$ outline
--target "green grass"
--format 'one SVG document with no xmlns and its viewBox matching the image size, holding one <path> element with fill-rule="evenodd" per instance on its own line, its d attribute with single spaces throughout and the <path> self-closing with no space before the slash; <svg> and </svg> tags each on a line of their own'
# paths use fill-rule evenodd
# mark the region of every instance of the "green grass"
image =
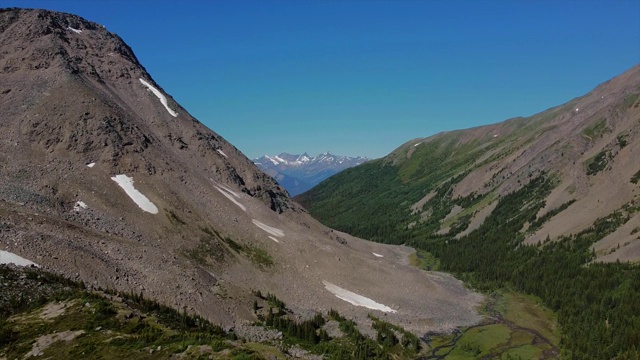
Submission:
<svg viewBox="0 0 640 360">
<path fill-rule="evenodd" d="M 538 337 L 537 333 L 557 347 L 560 338 L 555 314 L 542 306 L 537 298 L 519 293 L 511 292 L 494 292 L 480 311 L 480 313 L 495 319 L 502 318 L 501 322 L 463 329 L 457 343 L 454 334 L 445 334 L 429 337 L 428 348 L 432 351 L 442 346 L 434 355 L 443 356 L 447 359 L 474 359 L 486 357 L 508 359 L 531 359 L 540 358 L 544 351 L 550 350 L 554 348 Z"/>
<path fill-rule="evenodd" d="M 3 295 L 21 291 L 20 286 L 25 284 L 38 285 L 37 291 L 46 295 L 49 301 L 40 301 L 41 297 L 33 299 L 25 298 L 23 306 L 12 306 L 10 302 L 4 304 L 0 325 L 0 357 L 9 359 L 22 358 L 30 351 L 37 339 L 70 331 L 84 331 L 80 335 L 68 341 L 55 341 L 43 350 L 42 358 L 55 359 L 85 358 L 89 359 L 164 359 L 185 351 L 189 345 L 205 345 L 213 348 L 208 352 L 216 358 L 231 358 L 221 351 L 228 349 L 243 349 L 242 344 L 229 341 L 236 338 L 225 333 L 221 328 L 199 317 L 185 314 L 134 294 L 117 294 L 113 291 L 103 292 L 99 291 L 89 292 L 82 285 L 39 270 L 26 269 L 14 270 L 0 265 L 0 284 L 7 286 L 3 291 Z M 41 316 L 44 307 L 56 303 L 66 304 L 65 309 L 56 316 L 46 319 Z M 185 359 L 197 359 L 200 354 L 184 354 Z"/>
<path fill-rule="evenodd" d="M 504 345 L 508 344 L 511 335 L 511 331 L 505 324 L 494 324 L 485 326 L 473 328 L 465 332 L 454 350 L 451 354 L 454 355 L 456 354 L 465 355 L 469 354 L 478 358 L 486 356 L 492 353 L 492 350 Z"/>
<path fill-rule="evenodd" d="M 246 343 L 244 346 L 249 349 L 256 352 L 266 356 L 267 358 L 272 359 L 288 359 L 281 351 L 276 348 L 272 346 L 259 343 Z"/>
<path fill-rule="evenodd" d="M 557 323 L 556 315 L 550 310 L 542 305 L 540 300 L 533 296 L 510 292 L 502 295 L 505 301 L 504 319 L 519 326 L 534 330 L 538 332 L 553 344 L 558 346 L 560 342 L 560 332 Z"/>
<path fill-rule="evenodd" d="M 265 250 L 261 248 L 256 245 L 250 244 L 241 244 L 235 241 L 229 237 L 225 237 L 224 240 L 229 246 L 232 250 L 236 252 L 244 255 L 255 264 L 262 268 L 273 266 L 275 263 L 272 257 Z"/>
<path fill-rule="evenodd" d="M 246 245 L 242 248 L 251 261 L 260 267 L 264 268 L 274 266 L 275 262 L 271 256 L 263 249 L 255 245 Z"/>
<path fill-rule="evenodd" d="M 199 330 L 186 332 L 169 326 L 152 313 L 145 313 L 134 315 L 133 309 L 127 301 L 113 302 L 97 294 L 79 292 L 68 299 L 73 302 L 62 314 L 49 320 L 41 319 L 38 315 L 42 308 L 38 308 L 13 316 L 4 326 L 12 329 L 18 335 L 0 351 L 0 357 L 19 358 L 31 350 L 33 342 L 42 336 L 67 331 L 81 330 L 85 332 L 70 341 L 58 341 L 53 343 L 43 351 L 43 358 L 58 359 L 83 358 L 108 359 L 134 358 L 139 359 L 165 359 L 176 353 L 184 351 L 188 345 L 205 345 L 225 341 L 223 337 Z M 227 347 L 233 347 L 228 342 Z M 129 314 L 127 317 L 120 314 Z"/>
<path fill-rule="evenodd" d="M 492 192 L 481 197 L 480 200 L 474 203 L 469 207 L 464 209 L 454 216 L 451 217 L 443 222 L 441 228 L 445 228 L 451 226 L 461 218 L 468 216 L 472 216 L 479 210 L 487 206 L 498 198 L 498 196 L 496 193 Z"/>
<path fill-rule="evenodd" d="M 502 354 L 501 359 L 508 360 L 513 360 L 520 359 L 524 360 L 535 359 L 543 359 L 543 352 L 540 348 L 530 344 L 519 347 L 515 348 L 509 350 Z"/>
<path fill-rule="evenodd" d="M 591 124 L 582 131 L 582 135 L 589 141 L 594 141 L 596 137 L 602 137 L 606 133 L 610 133 L 611 129 L 607 126 L 607 122 L 606 118 L 601 118 L 595 122 Z"/>
<path fill-rule="evenodd" d="M 640 106 L 636 103 L 638 99 L 640 96 L 640 94 L 636 93 L 635 94 L 631 94 L 625 97 L 623 101 L 623 107 L 626 108 L 637 107 Z"/>
<path fill-rule="evenodd" d="M 546 343 L 537 343 L 533 345 L 534 335 L 525 331 L 513 330 L 505 324 L 499 323 L 471 328 L 463 333 L 462 337 L 452 346 L 440 349 L 435 355 L 439 356 L 443 356 L 447 359 L 471 359 L 490 358 L 513 359 L 535 359 L 542 358 L 543 352 L 552 348 Z M 437 338 L 430 344 L 432 349 L 440 345 L 446 345 L 448 342 L 436 342 Z"/>
<path fill-rule="evenodd" d="M 433 255 L 426 251 L 418 248 L 415 252 L 409 255 L 409 259 L 410 265 L 417 267 L 423 270 L 430 271 L 437 271 L 439 267 L 439 260 L 433 256 Z"/>
</svg>

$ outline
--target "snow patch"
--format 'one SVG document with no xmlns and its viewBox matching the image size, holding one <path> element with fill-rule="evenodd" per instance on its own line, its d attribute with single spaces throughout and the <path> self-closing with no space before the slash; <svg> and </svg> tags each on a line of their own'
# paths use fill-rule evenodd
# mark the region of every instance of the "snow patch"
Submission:
<svg viewBox="0 0 640 360">
<path fill-rule="evenodd" d="M 87 167 L 92 168 L 95 166 L 95 163 L 90 163 L 86 165 Z"/>
<path fill-rule="evenodd" d="M 278 161 L 266 155 L 265 156 L 266 158 L 271 161 L 274 165 L 278 165 L 279 163 Z"/>
<path fill-rule="evenodd" d="M 225 158 L 229 158 L 228 157 L 222 150 L 218 149 L 217 148 L 217 152 L 224 156 Z"/>
<path fill-rule="evenodd" d="M 323 281 L 325 288 L 332 293 L 337 297 L 342 300 L 346 301 L 356 306 L 360 306 L 365 307 L 371 309 L 383 311 L 383 312 L 396 313 L 397 311 L 385 305 L 378 303 L 373 300 L 342 288 L 335 285 L 327 281 Z"/>
<path fill-rule="evenodd" d="M 240 194 L 235 191 L 234 191 L 228 187 L 222 184 L 218 184 L 218 186 L 225 190 L 225 191 L 229 193 L 235 197 L 239 199 L 240 199 Z"/>
<path fill-rule="evenodd" d="M 414 143 L 414 147 L 416 147 L 422 143 L 420 142 L 415 144 Z"/>
<path fill-rule="evenodd" d="M 73 211 L 78 212 L 82 209 L 86 209 L 89 207 L 82 201 L 77 201 L 75 205 L 74 206 Z"/>
<path fill-rule="evenodd" d="M 234 198 L 234 196 L 239 198 L 239 196 L 233 192 L 229 190 L 224 189 L 216 185 L 214 185 L 217 190 L 227 198 L 230 200 L 244 211 L 246 212 L 246 207 L 239 202 Z"/>
<path fill-rule="evenodd" d="M 268 237 L 277 243 L 280 243 L 280 241 L 274 237 L 272 236 L 268 236 Z"/>
<path fill-rule="evenodd" d="M 140 77 L 140 82 L 151 91 L 152 91 L 155 96 L 158 97 L 161 102 L 166 109 L 173 117 L 177 117 L 178 113 L 173 110 L 169 108 L 168 103 L 166 98 L 159 90 L 152 86 L 152 85 L 141 78 Z"/>
<path fill-rule="evenodd" d="M 29 260 L 8 251 L 0 250 L 0 264 L 14 264 L 18 266 L 29 266 L 33 265 L 34 266 L 39 267 L 39 265 Z"/>
<path fill-rule="evenodd" d="M 383 255 L 373 252 L 373 255 L 377 257 L 385 257 Z"/>
<path fill-rule="evenodd" d="M 66 28 L 78 34 L 82 33 L 82 30 L 76 29 L 69 26 L 70 27 Z"/>
<path fill-rule="evenodd" d="M 154 214 L 158 214 L 158 208 L 144 195 L 133 187 L 133 178 L 121 174 L 111 178 L 113 180 L 117 183 L 136 204 L 144 211 Z"/>
<path fill-rule="evenodd" d="M 285 233 L 281 230 L 267 225 L 255 219 L 252 219 L 252 222 L 257 226 L 270 234 L 279 237 L 283 237 Z"/>
</svg>

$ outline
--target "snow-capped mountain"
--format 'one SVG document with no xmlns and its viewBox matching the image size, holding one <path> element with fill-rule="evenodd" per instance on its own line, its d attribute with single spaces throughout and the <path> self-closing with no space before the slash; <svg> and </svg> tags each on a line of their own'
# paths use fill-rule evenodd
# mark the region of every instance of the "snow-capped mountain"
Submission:
<svg viewBox="0 0 640 360">
<path fill-rule="evenodd" d="M 345 169 L 359 165 L 369 160 L 367 157 L 355 157 L 334 155 L 329 152 L 322 153 L 314 157 L 309 156 L 306 152 L 300 155 L 285 153 L 273 156 L 267 155 L 254 159 L 254 163 L 262 170 L 277 180 L 279 184 L 289 191 L 292 197 L 311 188 L 331 176 Z"/>
</svg>

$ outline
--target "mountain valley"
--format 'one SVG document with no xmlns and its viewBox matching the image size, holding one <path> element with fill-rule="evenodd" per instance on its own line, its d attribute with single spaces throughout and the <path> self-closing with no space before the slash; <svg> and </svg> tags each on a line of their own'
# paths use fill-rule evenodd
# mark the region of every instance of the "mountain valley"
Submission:
<svg viewBox="0 0 640 360">
<path fill-rule="evenodd" d="M 385 243 L 410 245 L 421 250 L 428 267 L 454 273 L 475 288 L 487 292 L 511 289 L 539 297 L 545 305 L 557 313 L 566 357 L 608 359 L 623 353 L 633 358 L 640 338 L 640 318 L 634 310 L 640 297 L 640 238 L 637 233 L 640 222 L 640 139 L 640 64 L 600 85 L 587 94 L 528 118 L 515 118 L 496 124 L 442 133 L 406 142 L 386 157 L 346 170 L 296 198 L 313 215 L 328 225 L 357 236 Z"/>
<path fill-rule="evenodd" d="M 69 13 L 12 8 L 0 10 L 0 281 L 0 360 L 35 357 L 58 359 L 76 358 L 367 359 L 550 359 L 638 359 L 640 353 L 640 64 L 597 87 L 587 94 L 532 116 L 409 140 L 381 159 L 320 154 L 315 157 L 283 153 L 251 160 L 229 142 L 195 118 L 159 85 L 121 38 L 101 25 Z"/>
</svg>

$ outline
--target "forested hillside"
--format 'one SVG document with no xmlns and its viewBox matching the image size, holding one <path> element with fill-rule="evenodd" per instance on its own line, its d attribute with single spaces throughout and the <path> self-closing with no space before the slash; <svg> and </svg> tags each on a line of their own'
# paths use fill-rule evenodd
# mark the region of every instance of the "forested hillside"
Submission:
<svg viewBox="0 0 640 360">
<path fill-rule="evenodd" d="M 587 95 L 529 118 L 518 118 L 490 126 L 450 132 L 408 142 L 386 157 L 345 171 L 297 198 L 311 213 L 326 224 L 352 234 L 380 242 L 412 245 L 432 259 L 433 268 L 453 273 L 475 288 L 488 292 L 499 289 L 513 290 L 537 296 L 557 314 L 561 330 L 561 350 L 564 357 L 586 359 L 637 358 L 640 347 L 640 268 L 637 263 L 614 261 L 603 263 L 600 259 L 609 254 L 634 256 L 640 210 L 639 190 L 633 176 L 640 169 L 638 133 L 640 127 L 638 66 L 620 77 L 602 85 Z M 604 239 L 613 243 L 604 251 L 595 249 Z"/>
</svg>

